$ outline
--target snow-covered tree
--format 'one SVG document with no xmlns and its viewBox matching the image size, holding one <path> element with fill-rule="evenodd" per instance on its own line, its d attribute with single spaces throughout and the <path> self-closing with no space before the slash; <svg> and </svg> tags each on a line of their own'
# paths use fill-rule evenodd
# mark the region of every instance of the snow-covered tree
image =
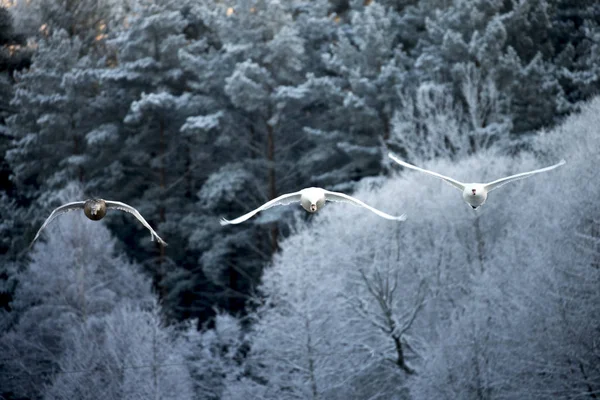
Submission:
<svg viewBox="0 0 600 400">
<path fill-rule="evenodd" d="M 250 335 L 251 350 L 247 357 L 244 369 L 237 378 L 230 381 L 225 398 L 230 399 L 254 398 L 277 399 L 308 398 L 329 398 L 330 388 L 339 386 L 344 376 L 331 361 L 337 356 L 350 356 L 350 352 L 341 344 L 330 339 L 339 332 L 343 317 L 334 301 L 337 291 L 337 282 L 333 282 L 328 271 L 319 268 L 325 254 L 304 251 L 308 242 L 318 241 L 319 237 L 300 234 L 290 241 L 283 242 L 282 254 L 288 254 L 287 245 L 295 256 L 312 259 L 310 263 L 299 266 L 291 265 L 282 272 L 279 265 L 265 270 L 262 289 L 267 296 L 265 304 L 260 307 Z M 352 360 L 347 359 L 347 368 L 351 369 L 356 366 Z"/>
<path fill-rule="evenodd" d="M 404 381 L 413 371 L 410 365 L 415 355 L 407 342 L 415 321 L 419 317 L 428 289 L 421 278 L 412 279 L 415 273 L 412 268 L 396 270 L 398 235 L 403 235 L 388 221 L 378 220 L 351 206 L 335 204 L 325 208 L 311 227 L 305 227 L 282 243 L 282 254 L 275 259 L 273 267 L 265 270 L 261 290 L 267 298 L 255 313 L 257 320 L 249 337 L 251 349 L 246 362 L 247 373 L 230 386 L 230 398 L 258 397 L 275 398 L 405 398 Z M 357 192 L 363 199 L 378 206 L 375 195 L 366 190 Z M 360 227 L 363 236 L 358 238 L 346 224 L 353 220 L 352 226 Z M 392 196 L 393 188 L 388 191 L 378 192 L 378 196 Z M 390 237 L 379 241 L 371 241 L 372 237 Z M 395 206 L 390 212 L 399 211 Z"/>
<path fill-rule="evenodd" d="M 185 358 L 187 342 L 172 329 L 163 325 L 157 303 L 147 308 L 123 305 L 116 307 L 111 313 L 88 318 L 79 325 L 71 326 L 64 335 L 63 342 L 65 351 L 58 361 L 56 379 L 45 389 L 44 399 L 63 399 L 76 397 L 82 399 L 146 399 L 150 398 L 171 399 L 193 399 L 193 384 Z"/>
<path fill-rule="evenodd" d="M 511 351 L 515 363 L 505 373 L 510 384 L 508 392 L 514 397 L 525 396 L 532 398 L 594 396 L 600 389 L 600 375 L 595 367 L 600 360 L 597 345 L 597 333 L 600 328 L 598 310 L 600 298 L 596 289 L 600 278 L 598 270 L 598 205 L 590 200 L 599 194 L 599 185 L 590 185 L 597 173 L 593 166 L 600 159 L 594 149 L 600 143 L 594 129 L 599 120 L 600 103 L 597 98 L 583 106 L 581 114 L 569 117 L 561 126 L 539 138 L 538 151 L 551 154 L 563 154 L 570 164 L 561 171 L 557 185 L 539 184 L 531 188 L 535 194 L 527 198 L 521 213 L 514 211 L 522 221 L 530 221 L 525 227 L 545 234 L 543 239 L 525 248 L 521 239 L 529 233 L 514 230 L 504 248 L 517 250 L 505 254 L 504 264 L 518 269 L 519 258 L 529 257 L 537 267 L 524 272 L 528 277 L 515 283 L 510 273 L 502 278 L 519 287 L 517 302 L 528 306 L 519 308 L 509 335 L 516 342 Z M 544 207 L 538 205 L 540 199 L 546 199 Z"/>
<path fill-rule="evenodd" d="M 483 272 L 473 280 L 470 301 L 461 303 L 444 334 L 421 347 L 422 367 L 409 386 L 415 398 L 447 397 L 452 398 L 526 398 L 539 399 L 551 397 L 572 398 L 596 395 L 600 377 L 592 366 L 598 363 L 595 334 L 598 328 L 597 310 L 600 299 L 592 288 L 598 283 L 597 258 L 597 223 L 598 207 L 587 199 L 597 196 L 598 186 L 588 184 L 597 174 L 592 165 L 598 156 L 594 151 L 598 138 L 593 132 L 600 104 L 597 99 L 583 107 L 583 114 L 570 117 L 557 129 L 536 137 L 534 147 L 538 155 L 551 158 L 564 157 L 569 160 L 567 166 L 556 172 L 552 178 L 531 180 L 495 193 L 494 200 L 502 202 L 503 212 L 493 219 L 504 224 L 493 240 L 487 240 L 488 233 L 484 231 Z M 529 157 L 521 157 L 504 174 L 533 168 L 540 164 Z M 488 211 L 479 220 L 492 218 Z M 573 196 L 561 194 L 580 193 Z"/>
<path fill-rule="evenodd" d="M 24 271 L 17 274 L 18 285 L 11 305 L 12 311 L 2 316 L 4 330 L 0 338 L 0 346 L 3 356 L 1 389 L 28 396 L 38 396 L 59 367 L 58 363 L 66 348 L 64 338 L 69 329 L 84 324 L 89 319 L 104 316 L 112 312 L 118 304 L 130 304 L 134 306 L 145 307 L 152 303 L 153 297 L 149 281 L 142 275 L 138 265 L 131 263 L 116 251 L 116 242 L 104 225 L 87 219 L 80 213 L 70 213 L 60 217 L 47 227 L 41 241 L 36 244 L 30 254 L 31 260 Z M 80 189 L 70 187 L 57 197 L 62 201 L 80 193 Z"/>
<path fill-rule="evenodd" d="M 495 398 L 533 398 L 590 396 L 598 391 L 596 338 L 599 298 L 592 288 L 598 283 L 597 206 L 592 200 L 598 196 L 598 186 L 589 184 L 598 175 L 594 168 L 598 136 L 593 134 L 600 104 L 596 99 L 554 131 L 537 135 L 532 142 L 533 153 L 510 157 L 490 149 L 453 163 L 441 159 L 423 165 L 463 181 L 486 181 L 545 165 L 563 156 L 570 162 L 557 171 L 512 184 L 492 193 L 479 215 L 463 204 L 458 192 L 442 182 L 409 170 L 391 181 L 365 181 L 356 195 L 389 212 L 406 212 L 413 217 L 400 225 L 371 219 L 360 210 L 336 204 L 325 208 L 306 225 L 300 223 L 297 232 L 281 243 L 282 252 L 264 274 L 264 304 L 258 308 L 244 374 L 230 386 L 230 398 L 258 397 L 269 398 L 409 398 Z M 376 195 L 369 193 L 368 186 L 377 186 Z"/>
<path fill-rule="evenodd" d="M 33 396 L 47 389 L 50 397 L 95 397 L 105 378 L 115 384 L 106 388 L 107 397 L 168 395 L 169 380 L 182 386 L 181 397 L 256 398 L 524 398 L 595 396 L 598 391 L 597 313 L 598 219 L 595 164 L 597 101 L 583 107 L 584 113 L 545 135 L 527 135 L 527 153 L 515 154 L 524 141 L 510 140 L 554 123 L 598 90 L 599 7 L 594 1 L 532 0 L 315 1 L 152 2 L 101 3 L 37 1 L 21 2 L 13 9 L 17 27 L 36 36 L 37 54 L 30 69 L 17 75 L 13 103 L 8 104 L 12 80 L 1 81 L 0 119 L 11 114 L 0 148 L 13 176 L 9 195 L 0 194 L 0 251 L 11 255 L 0 267 L 2 306 L 0 342 L 11 360 L 3 369 L 1 389 Z M 127 215 L 111 216 L 96 224 L 72 214 L 55 221 L 23 271 L 13 261 L 57 200 L 54 191 L 79 180 L 84 190 L 60 201 L 96 196 L 124 201 L 137 207 L 170 244 L 162 253 Z M 401 225 L 380 220 L 358 209 L 334 203 L 314 217 L 292 207 L 273 208 L 240 226 L 221 228 L 217 217 L 239 215 L 278 195 L 312 185 L 356 191 L 357 196 L 389 212 L 406 212 L 412 217 Z M 399 178 L 359 179 L 398 169 L 383 155 L 386 145 L 419 165 L 468 181 L 486 181 L 567 158 L 567 167 L 495 191 L 477 218 L 453 189 L 430 177 L 403 170 Z M 133 266 L 114 249 L 118 245 L 103 227 L 106 222 L 129 254 L 151 272 L 169 320 L 194 317 L 200 333 L 179 337 L 160 322 L 145 279 L 127 273 Z M 119 367 L 121 358 L 137 363 L 136 353 L 149 354 L 153 348 L 137 332 L 155 333 L 172 355 L 156 352 L 155 369 Z M 216 307 L 240 313 L 257 293 L 263 269 L 276 253 L 274 265 L 266 271 L 251 324 L 242 326 L 238 319 L 215 312 Z M 168 377 L 168 364 L 192 363 L 193 389 L 185 368 L 180 378 Z M 98 368 L 103 373 L 82 375 L 54 373 Z M 99 361 L 87 357 L 86 343 L 93 343 Z M 124 325 L 117 337 L 106 327 Z M 180 355 L 184 339 L 193 351 Z M 0 41 L 8 37 L 0 20 Z"/>
<path fill-rule="evenodd" d="M 423 83 L 414 91 L 406 91 L 401 97 L 401 106 L 393 113 L 391 138 L 388 142 L 391 148 L 400 150 L 409 160 L 428 160 L 438 157 L 449 157 L 453 159 L 459 159 L 478 152 L 488 150 L 493 146 L 508 145 L 510 121 L 489 122 L 488 118 L 491 114 L 498 116 L 498 94 L 492 81 L 482 82 L 476 70 L 472 70 L 474 76 L 464 82 L 462 93 L 468 104 L 467 111 L 463 109 L 461 102 L 455 99 L 450 88 L 444 85 L 430 82 Z M 486 96 L 481 96 L 480 90 L 486 91 Z"/>
<path fill-rule="evenodd" d="M 187 360 L 194 382 L 194 392 L 197 397 L 212 400 L 222 399 L 230 385 L 230 380 L 235 380 L 241 373 L 242 364 L 247 348 L 247 343 L 245 339 L 245 331 L 240 320 L 230 315 L 223 313 L 218 313 L 214 319 L 214 327 L 198 332 L 195 326 L 187 334 L 188 342 Z"/>
</svg>

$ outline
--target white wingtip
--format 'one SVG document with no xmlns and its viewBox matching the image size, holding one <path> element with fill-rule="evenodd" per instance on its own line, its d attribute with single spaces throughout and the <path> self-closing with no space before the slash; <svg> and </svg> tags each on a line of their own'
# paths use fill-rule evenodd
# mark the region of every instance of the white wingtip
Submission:
<svg viewBox="0 0 600 400">
<path fill-rule="evenodd" d="M 33 247 L 40 234 L 39 235 L 39 231 L 29 245 L 27 249 L 27 251 L 30 251 Z"/>
<path fill-rule="evenodd" d="M 397 218 L 398 221 L 406 221 L 407 217 L 407 215 L 405 214 L 403 214 L 398 217 Z"/>
<path fill-rule="evenodd" d="M 565 159 L 561 159 L 561 162 L 560 160 L 559 165 L 562 165 L 566 164 L 566 160 Z"/>
<path fill-rule="evenodd" d="M 156 240 L 157 242 L 164 247 L 168 246 L 168 244 L 161 238 L 157 235 L 153 234 L 151 234 L 151 241 L 154 241 L 156 237 Z"/>
<path fill-rule="evenodd" d="M 223 226 L 231 224 L 230 221 L 226 220 L 225 218 L 221 218 L 220 221 L 220 225 Z"/>
</svg>

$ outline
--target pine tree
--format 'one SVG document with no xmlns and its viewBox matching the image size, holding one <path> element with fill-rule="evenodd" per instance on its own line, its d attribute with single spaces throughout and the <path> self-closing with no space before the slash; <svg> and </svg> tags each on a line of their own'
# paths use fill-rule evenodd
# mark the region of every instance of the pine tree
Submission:
<svg viewBox="0 0 600 400">
<path fill-rule="evenodd" d="M 312 170 L 299 168 L 295 162 L 312 148 L 312 142 L 302 130 L 302 121 L 295 119 L 300 114 L 281 93 L 301 81 L 308 65 L 316 61 L 309 56 L 317 57 L 319 46 L 327 37 L 327 31 L 319 33 L 309 27 L 326 25 L 325 17 L 316 12 L 305 12 L 299 7 L 296 15 L 300 22 L 296 23 L 291 9 L 279 3 L 267 1 L 250 6 L 244 2 L 234 3 L 230 9 L 219 4 L 193 5 L 189 14 L 199 21 L 198 30 L 206 33 L 202 40 L 180 52 L 182 66 L 190 77 L 189 86 L 201 97 L 207 99 L 199 106 L 200 114 L 189 118 L 181 128 L 193 145 L 193 164 L 205 167 L 192 173 L 202 184 L 197 193 L 199 200 L 190 221 L 196 222 L 191 235 L 190 247 L 201 252 L 200 265 L 203 274 L 189 275 L 189 284 L 180 283 L 173 289 L 199 292 L 208 277 L 214 286 L 208 300 L 234 311 L 242 311 L 248 295 L 256 287 L 263 265 L 277 248 L 280 230 L 285 228 L 274 223 L 278 210 L 264 221 L 254 220 L 236 230 L 224 229 L 218 225 L 216 215 L 226 216 L 246 212 L 249 206 L 257 206 L 285 192 L 299 190 L 306 185 Z M 315 47 L 307 50 L 301 32 L 318 37 Z M 206 309 L 206 305 L 196 300 L 197 307 Z"/>
<path fill-rule="evenodd" d="M 590 0 L 582 1 L 576 4 L 562 0 L 555 0 L 550 2 L 553 11 L 551 20 L 552 28 L 549 39 L 555 50 L 555 56 L 553 61 L 559 71 L 559 80 L 569 103 L 575 104 L 596 94 L 599 86 L 600 72 L 598 64 L 593 60 L 597 60 L 600 49 L 600 6 L 595 2 Z"/>
<path fill-rule="evenodd" d="M 0 292 L 0 310 L 10 311 L 10 305 L 16 284 L 15 275 L 18 268 L 17 257 L 20 252 L 19 250 L 24 244 L 23 238 L 15 237 L 15 232 L 24 231 L 27 227 L 17 205 L 16 200 L 4 192 L 0 191 Z M 0 323 L 0 333 L 2 330 L 2 323 Z"/>
<path fill-rule="evenodd" d="M 34 0 L 30 1 L 17 1 L 12 10 L 15 20 L 23 34 L 31 38 L 50 37 L 63 30 L 69 38 L 76 39 L 82 44 L 80 51 L 84 54 L 101 54 L 104 49 L 103 39 L 108 32 L 111 18 L 114 14 L 115 6 L 108 0 L 93 1 L 89 0 L 68 1 L 46 0 Z"/>
<path fill-rule="evenodd" d="M 576 104 L 590 94 L 588 90 L 596 85 L 596 67 L 589 61 L 594 54 L 596 46 L 594 41 L 598 31 L 596 6 L 590 3 L 579 4 L 572 8 L 563 1 L 539 0 L 524 2 L 510 2 L 491 0 L 482 0 L 474 2 L 453 2 L 450 6 L 442 8 L 427 20 L 427 34 L 416 48 L 419 55 L 415 65 L 418 70 L 417 79 L 421 82 L 432 81 L 449 86 L 458 104 L 462 104 L 465 114 L 472 114 L 473 102 L 467 98 L 464 88 L 475 75 L 484 84 L 475 92 L 484 106 L 490 93 L 485 87 L 492 84 L 499 101 L 496 113 L 483 122 L 500 125 L 500 129 L 518 134 L 529 133 L 543 126 L 551 126 Z"/>
<path fill-rule="evenodd" d="M 17 111 L 10 105 L 10 101 L 13 96 L 14 73 L 29 66 L 30 60 L 30 52 L 24 48 L 25 43 L 25 39 L 22 35 L 15 31 L 12 16 L 8 10 L 2 7 L 0 9 L 0 152 L 3 156 L 0 166 L 0 191 L 11 191 L 12 185 L 9 180 L 10 173 L 10 169 L 5 159 L 4 155 L 14 136 L 6 125 L 6 118 Z"/>
<path fill-rule="evenodd" d="M 43 192 L 60 188 L 72 179 L 83 179 L 83 165 L 86 159 L 83 137 L 87 126 L 93 122 L 85 112 L 86 106 L 65 81 L 69 73 L 76 69 L 79 62 L 79 41 L 66 38 L 65 32 L 59 32 L 52 37 L 41 41 L 29 69 L 14 73 L 14 96 L 10 104 L 13 113 L 7 119 L 7 128 L 10 132 L 11 140 L 9 147 L 3 150 L 10 172 L 11 191 L 2 200 L 10 207 L 2 211 L 7 213 L 6 222 L 11 225 L 11 234 L 6 237 L 7 259 L 14 260 L 23 253 L 34 234 L 37 225 L 42 223 L 46 212 L 40 205 L 44 203 Z M 14 276 L 8 277 L 3 272 L 4 278 L 14 282 Z"/>
<path fill-rule="evenodd" d="M 83 180 L 84 173 L 82 164 L 86 148 L 82 131 L 77 118 L 81 106 L 74 97 L 70 96 L 63 84 L 63 79 L 66 74 L 76 67 L 79 57 L 80 41 L 69 39 L 65 32 L 61 31 L 41 42 L 29 71 L 18 75 L 18 82 L 15 87 L 15 96 L 10 104 L 19 111 L 7 120 L 16 139 L 14 144 L 7 154 L 7 158 L 14 172 L 14 179 L 21 195 L 30 200 L 35 199 L 41 189 L 56 188 L 74 179 Z"/>
<path fill-rule="evenodd" d="M 8 309 L 15 283 L 13 277 L 15 264 L 13 264 L 20 248 L 20 237 L 14 233 L 22 232 L 27 228 L 23 220 L 19 218 L 19 210 L 17 206 L 18 196 L 10 179 L 12 172 L 5 155 L 15 136 L 6 124 L 6 118 L 18 111 L 9 104 L 13 94 L 14 76 L 15 72 L 27 67 L 30 62 L 30 51 L 24 48 L 25 38 L 15 31 L 12 16 L 6 8 L 0 8 L 0 153 L 2 157 L 0 164 L 0 232 L 0 290 L 0 308 Z"/>
<path fill-rule="evenodd" d="M 381 142 L 389 140 L 394 110 L 400 105 L 398 96 L 400 89 L 404 87 L 409 76 L 407 68 L 410 64 L 408 56 L 402 49 L 399 15 L 391 9 L 387 9 L 376 2 L 351 11 L 349 22 L 339 26 L 335 43 L 330 44 L 323 57 L 327 73 L 320 79 L 329 80 L 330 84 L 318 90 L 322 91 L 330 86 L 334 91 L 326 95 L 331 101 L 312 104 L 311 111 L 324 114 L 325 123 L 308 127 L 322 131 L 332 140 L 327 157 L 330 159 L 329 172 L 321 177 L 323 183 L 328 185 L 378 174 L 381 170 Z"/>
<path fill-rule="evenodd" d="M 119 235 L 133 249 L 132 256 L 146 261 L 163 298 L 167 301 L 167 312 L 178 318 L 189 315 L 170 306 L 173 297 L 166 286 L 174 285 L 189 272 L 171 267 L 177 265 L 191 269 L 199 254 L 188 250 L 188 241 L 193 221 L 189 220 L 194 205 L 190 200 L 197 190 L 196 177 L 203 170 L 194 152 L 196 143 L 186 130 L 190 125 L 185 122 L 207 101 L 205 97 L 191 93 L 187 85 L 186 72 L 181 68 L 178 53 L 192 44 L 184 31 L 190 22 L 173 5 L 155 4 L 141 10 L 140 14 L 129 20 L 130 26 L 108 42 L 116 51 L 101 75 L 101 85 L 107 97 L 113 100 L 112 118 L 94 132 L 102 146 L 105 138 L 118 147 L 107 157 L 106 164 L 110 166 L 94 185 L 112 196 L 135 206 L 169 241 L 168 249 L 152 247 L 155 258 L 148 260 L 149 243 L 141 242 L 142 248 L 131 239 L 133 230 L 138 231 L 139 227 L 121 223 L 117 224 Z"/>
</svg>

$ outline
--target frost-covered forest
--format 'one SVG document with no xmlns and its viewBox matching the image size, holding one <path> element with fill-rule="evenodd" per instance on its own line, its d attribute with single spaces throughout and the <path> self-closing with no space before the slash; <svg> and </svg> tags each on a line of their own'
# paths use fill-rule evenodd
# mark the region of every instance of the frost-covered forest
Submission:
<svg viewBox="0 0 600 400">
<path fill-rule="evenodd" d="M 466 399 L 600 399 L 600 96 L 600 19 L 600 2 L 585 0 L 1 0 L 0 17 L 0 399 L 272 399 L 371 400 Z M 297 206 L 274 207 L 241 224 L 222 227 L 218 219 L 237 217 L 280 195 L 312 186 L 348 193 L 388 213 L 409 215 L 406 222 L 386 221 L 360 207 L 332 203 L 314 215 Z M 390 150 L 412 163 L 467 182 L 484 182 L 568 160 L 561 168 L 504 186 L 477 212 L 466 206 L 455 189 L 432 177 L 396 165 L 387 155 Z M 114 211 L 97 223 L 74 211 L 54 219 L 31 249 L 27 248 L 51 210 L 62 204 L 89 198 L 121 201 L 136 207 L 169 245 L 161 248 L 131 215 Z"/>
</svg>

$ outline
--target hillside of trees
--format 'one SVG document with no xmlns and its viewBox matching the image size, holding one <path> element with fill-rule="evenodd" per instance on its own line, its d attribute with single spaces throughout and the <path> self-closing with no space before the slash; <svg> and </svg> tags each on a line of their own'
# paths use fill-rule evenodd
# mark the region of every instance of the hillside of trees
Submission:
<svg viewBox="0 0 600 400">
<path fill-rule="evenodd" d="M 253 344 L 244 369 L 228 387 L 231 398 L 292 399 L 298 398 L 465 399 L 505 399 L 596 398 L 600 385 L 598 335 L 600 328 L 600 218 L 600 187 L 598 183 L 600 101 L 599 97 L 556 129 L 536 136 L 530 152 L 513 157 L 491 150 L 453 162 L 434 160 L 424 165 L 466 182 L 479 179 L 486 181 L 549 164 L 563 156 L 569 161 L 563 168 L 506 186 L 491 195 L 479 214 L 463 203 L 457 190 L 438 180 L 405 170 L 391 178 L 365 180 L 356 194 L 383 209 L 408 213 L 409 219 L 402 225 L 376 218 L 356 207 L 332 205 L 310 223 L 296 221 L 294 234 L 281 243 L 281 251 L 265 271 L 261 290 L 265 297 L 252 317 L 255 323 L 248 339 Z"/>
<path fill-rule="evenodd" d="M 597 398 L 600 394 L 600 260 L 599 162 L 600 74 L 600 4 L 593 0 L 410 0 L 216 1 L 11 0 L 0 12 L 0 399 L 34 398 L 383 399 Z M 333 203 L 313 216 L 294 206 L 273 208 L 238 226 L 220 227 L 219 218 L 238 216 L 282 194 L 311 186 L 343 191 L 385 211 L 409 216 L 403 224 L 382 220 L 359 208 Z M 491 194 L 481 212 L 474 213 L 455 190 L 437 180 L 396 166 L 386 155 L 391 150 L 414 164 L 467 181 L 486 181 L 568 160 L 560 169 L 513 184 Z M 59 204 L 94 197 L 121 201 L 136 207 L 170 246 L 159 247 L 131 215 L 114 212 L 98 223 L 72 212 L 55 220 L 30 251 L 26 249 L 46 217 Z"/>
</svg>

